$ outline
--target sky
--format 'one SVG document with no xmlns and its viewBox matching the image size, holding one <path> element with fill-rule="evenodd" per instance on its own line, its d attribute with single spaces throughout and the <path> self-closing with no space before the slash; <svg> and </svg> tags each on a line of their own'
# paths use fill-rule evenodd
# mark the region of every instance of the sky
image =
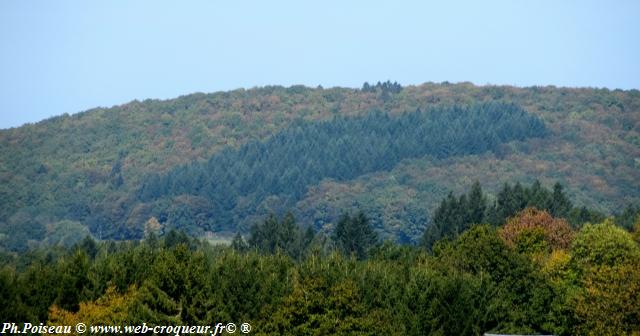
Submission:
<svg viewBox="0 0 640 336">
<path fill-rule="evenodd" d="M 149 98 L 167 99 L 195 92 L 213 92 L 268 85 L 289 85 L 360 87 L 363 83 L 390 80 L 406 85 L 443 81 L 525 86 L 540 85 L 640 89 L 640 1 L 374 1 L 214 1 L 166 1 L 150 0 L 70 1 L 4 0 L 0 5 L 0 128 L 14 127 L 65 113 L 71 114 L 95 107 L 106 107 Z"/>
</svg>

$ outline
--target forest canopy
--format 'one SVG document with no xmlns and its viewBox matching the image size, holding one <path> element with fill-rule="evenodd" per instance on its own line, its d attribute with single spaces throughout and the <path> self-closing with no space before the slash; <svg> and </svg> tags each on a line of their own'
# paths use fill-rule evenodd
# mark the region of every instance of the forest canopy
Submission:
<svg viewBox="0 0 640 336">
<path fill-rule="evenodd" d="M 252 333 L 260 335 L 384 334 L 397 335 L 478 335 L 485 332 L 525 334 L 588 335 L 631 335 L 639 329 L 640 303 L 640 216 L 636 217 L 636 231 L 629 232 L 607 220 L 575 228 L 546 211 L 528 207 L 499 225 L 472 224 L 454 236 L 435 242 L 431 253 L 424 248 L 378 241 L 365 213 L 343 215 L 334 235 L 330 237 L 299 226 L 293 216 L 271 217 L 253 227 L 247 236 L 238 235 L 231 246 L 214 245 L 173 230 L 159 237 L 152 233 L 141 241 L 97 242 L 89 237 L 69 248 L 40 248 L 21 255 L 4 255 L 0 267 L 0 300 L 13 303 L 0 305 L 0 315 L 4 321 L 70 325 L 81 322 L 96 325 L 118 323 L 129 326 L 143 321 L 149 325 L 206 325 L 212 321 L 246 322 L 253 326 Z"/>
<path fill-rule="evenodd" d="M 438 158 L 481 153 L 495 149 L 504 142 L 544 136 L 547 130 L 540 120 L 514 105 L 498 104 L 493 103 L 463 107 L 458 106 L 406 113 L 393 117 L 381 112 L 373 112 L 363 117 L 351 118 L 339 118 L 319 123 L 297 123 L 264 142 L 252 142 L 237 149 L 224 151 L 210 158 L 207 163 L 197 163 L 175 169 L 162 176 L 152 176 L 144 182 L 138 193 L 139 200 L 154 206 L 164 200 L 187 196 L 200 200 L 177 210 L 201 217 L 206 229 L 214 231 L 232 230 L 254 212 L 267 197 L 277 197 L 282 203 L 282 207 L 292 207 L 306 192 L 308 187 L 326 179 L 341 181 L 348 180 L 367 173 L 391 170 L 400 160 L 428 155 Z M 160 208 L 154 216 L 176 223 L 181 223 L 168 209 Z M 206 208 L 196 208 L 203 204 Z"/>
<path fill-rule="evenodd" d="M 404 87 L 390 81 L 364 85 L 361 89 L 270 86 L 245 90 L 188 95 L 170 100 L 145 100 L 58 117 L 14 129 L 0 130 L 0 249 L 22 251 L 41 243 L 71 245 L 88 232 L 97 239 L 125 239 L 142 237 L 146 231 L 167 232 L 176 227 L 192 235 L 216 236 L 229 241 L 238 230 L 246 234 L 251 226 L 273 213 L 280 217 L 290 210 L 299 223 L 330 233 L 344 211 L 365 211 L 377 234 L 404 243 L 420 243 L 425 229 L 431 225 L 440 202 L 450 193 L 460 196 L 475 179 L 482 182 L 489 209 L 499 197 L 505 182 L 530 186 L 537 179 L 546 187 L 559 183 L 571 197 L 573 222 L 579 213 L 584 218 L 625 214 L 624 227 L 631 229 L 640 201 L 639 168 L 640 96 L 637 90 L 575 89 L 550 87 L 475 86 L 468 83 L 432 83 Z M 490 108 L 516 111 L 502 122 L 488 124 Z M 526 133 L 531 119 L 544 124 L 544 137 Z M 478 120 L 450 118 L 453 111 L 478 113 Z M 237 170 L 245 179 L 234 179 L 221 168 Z M 270 150 L 287 160 L 277 160 L 275 155 L 257 155 L 260 150 Z M 421 133 L 440 120 L 448 125 Z M 487 138 L 475 128 L 481 129 L 499 137 Z M 368 136 L 366 127 L 372 128 L 376 137 Z M 429 111 L 443 111 L 439 117 Z M 246 181 L 257 177 L 255 185 Z M 389 127 L 379 127 L 388 120 Z"/>
<path fill-rule="evenodd" d="M 640 211 L 635 167 L 637 126 L 638 93 L 535 88 L 482 87 L 446 84 L 404 88 L 387 81 L 356 90 L 267 87 L 249 91 L 187 96 L 167 102 L 148 101 L 51 120 L 31 127 L 35 134 L 19 130 L 0 133 L 2 142 L 0 224 L 0 302 L 0 317 L 5 321 L 57 324 L 94 323 L 203 324 L 219 320 L 252 323 L 255 334 L 299 335 L 306 334 L 478 335 L 484 332 L 569 335 L 632 335 L 640 329 Z M 48 133 L 65 129 L 69 146 L 48 147 L 37 139 L 63 140 Z"/>
</svg>

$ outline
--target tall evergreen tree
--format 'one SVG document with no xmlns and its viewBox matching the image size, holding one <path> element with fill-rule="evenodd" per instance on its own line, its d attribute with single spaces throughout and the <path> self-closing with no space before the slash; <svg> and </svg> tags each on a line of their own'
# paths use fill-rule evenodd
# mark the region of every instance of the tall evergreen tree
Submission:
<svg viewBox="0 0 640 336">
<path fill-rule="evenodd" d="M 248 248 L 253 248 L 262 253 L 273 254 L 277 252 L 283 252 L 295 259 L 300 259 L 313 238 L 315 233 L 311 227 L 303 231 L 296 223 L 292 214 L 289 212 L 279 221 L 272 213 L 263 223 L 253 225 L 250 230 L 250 237 L 247 242 Z M 237 245 L 240 245 L 239 239 L 233 239 L 237 241 Z"/>
<path fill-rule="evenodd" d="M 473 184 L 469 194 L 463 194 L 457 198 L 450 192 L 435 211 L 432 223 L 427 228 L 423 236 L 422 243 L 429 248 L 438 240 L 445 238 L 454 238 L 466 230 L 473 224 L 478 224 L 487 220 L 487 201 L 485 196 L 478 181 Z"/>
<path fill-rule="evenodd" d="M 536 179 L 529 189 L 527 189 L 528 206 L 534 207 L 538 209 L 548 209 L 550 200 L 550 194 L 548 190 L 541 185 L 540 181 Z"/>
<path fill-rule="evenodd" d="M 468 219 L 470 223 L 480 224 L 485 221 L 485 214 L 487 207 L 487 202 L 486 198 L 483 193 L 480 183 L 477 180 L 472 186 L 471 190 L 468 197 Z"/>
<path fill-rule="evenodd" d="M 367 257 L 369 250 L 377 244 L 378 238 L 369 221 L 369 220 L 363 212 L 359 212 L 355 216 L 351 217 L 348 213 L 343 214 L 336 226 L 333 236 L 334 241 L 340 250 L 349 255 L 354 255 L 359 259 L 363 259 Z"/>
<path fill-rule="evenodd" d="M 556 182 L 553 187 L 553 193 L 551 197 L 551 201 L 549 205 L 549 209 L 551 213 L 554 217 L 558 217 L 567 218 L 572 208 L 572 204 L 564 192 L 562 185 L 560 183 Z"/>
</svg>

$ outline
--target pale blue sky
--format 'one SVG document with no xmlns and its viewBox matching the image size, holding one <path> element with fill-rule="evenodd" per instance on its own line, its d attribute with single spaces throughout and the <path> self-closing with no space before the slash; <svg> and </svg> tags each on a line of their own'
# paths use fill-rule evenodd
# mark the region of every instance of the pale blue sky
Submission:
<svg viewBox="0 0 640 336">
<path fill-rule="evenodd" d="M 360 87 L 364 81 L 393 80 L 405 85 L 427 82 L 468 81 L 479 84 L 582 86 L 631 89 L 640 87 L 640 1 L 385 1 L 156 1 L 61 1 L 4 0 L 0 4 L 0 128 L 6 128 L 64 113 L 74 113 L 98 106 L 112 106 L 136 99 L 173 97 L 194 92 L 209 92 L 274 84 L 288 86 L 293 84 Z"/>
</svg>

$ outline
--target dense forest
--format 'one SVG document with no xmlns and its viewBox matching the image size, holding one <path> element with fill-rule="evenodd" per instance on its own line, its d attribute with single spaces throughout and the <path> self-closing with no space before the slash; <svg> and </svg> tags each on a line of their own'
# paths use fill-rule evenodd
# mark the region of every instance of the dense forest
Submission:
<svg viewBox="0 0 640 336">
<path fill-rule="evenodd" d="M 292 208 L 304 195 L 308 187 L 328 178 L 338 181 L 346 181 L 367 173 L 391 170 L 400 160 L 428 155 L 438 158 L 483 153 L 509 141 L 545 136 L 546 130 L 541 121 L 514 105 L 486 104 L 465 108 L 458 107 L 433 109 L 427 112 L 418 111 L 393 117 L 380 112 L 356 118 L 339 118 L 319 123 L 297 123 L 263 142 L 251 142 L 235 150 L 227 150 L 215 155 L 205 163 L 197 163 L 175 169 L 162 176 L 154 176 L 143 182 L 138 199 L 148 202 L 157 201 L 144 207 L 157 208 L 147 211 L 142 219 L 157 217 L 160 221 L 173 223 L 174 228 L 187 229 L 193 226 L 192 217 L 202 218 L 200 225 L 211 231 L 228 231 L 243 225 L 267 197 L 278 198 L 281 208 Z M 168 203 L 177 203 L 176 198 L 184 200 L 181 208 L 166 209 Z M 108 219 L 109 224 L 119 219 Z"/>
<path fill-rule="evenodd" d="M 530 196 L 525 204 L 542 200 L 550 211 L 527 206 L 497 224 L 468 224 L 427 244 L 428 231 L 422 246 L 401 245 L 379 239 L 365 212 L 342 214 L 331 236 L 301 226 L 290 213 L 282 217 L 272 216 L 252 226 L 247 236 L 236 235 L 230 246 L 214 245 L 172 230 L 159 237 L 150 231 L 142 240 L 97 242 L 88 236 L 71 247 L 37 248 L 21 255 L 3 254 L 0 270 L 0 297 L 4 303 L 0 309 L 4 321 L 47 323 L 51 325 L 72 325 L 81 322 L 91 325 L 134 325 L 143 321 L 150 325 L 207 325 L 214 321 L 250 323 L 256 335 L 378 335 L 479 335 L 486 332 L 569 335 L 635 335 L 640 329 L 640 217 L 637 212 L 630 231 L 618 225 L 630 220 L 626 216 L 576 225 L 551 214 L 557 211 L 573 211 L 558 186 L 551 192 L 535 184 L 530 187 L 505 186 L 494 209 L 479 209 L 471 199 L 483 200 L 487 197 L 476 182 L 467 194 L 447 197 L 437 209 L 436 213 L 505 213 L 520 197 L 518 189 Z M 467 206 L 461 208 L 460 200 L 468 199 Z M 539 195 L 551 194 L 548 199 L 535 198 Z"/>
<path fill-rule="evenodd" d="M 193 94 L 166 101 L 149 100 L 52 118 L 35 124 L 0 131 L 0 318 L 1 322 L 62 324 L 209 324 L 214 321 L 251 324 L 256 335 L 478 335 L 485 332 L 568 335 L 640 335 L 640 91 L 543 87 L 521 88 L 442 83 L 406 87 L 387 81 L 352 89 L 273 86 L 208 94 Z"/>
<path fill-rule="evenodd" d="M 193 94 L 166 101 L 150 100 L 62 116 L 12 129 L 0 130 L 0 249 L 22 251 L 42 243 L 71 245 L 88 233 L 100 240 L 138 238 L 151 226 L 160 232 L 174 229 L 229 242 L 237 230 L 246 234 L 253 223 L 262 221 L 271 213 L 281 216 L 290 210 L 299 223 L 330 233 L 344 211 L 366 211 L 377 233 L 400 242 L 418 244 L 425 229 L 433 222 L 437 206 L 450 193 L 460 193 L 476 179 L 484 184 L 490 204 L 497 199 L 504 182 L 530 184 L 537 179 L 548 187 L 560 182 L 571 195 L 576 208 L 585 207 L 606 216 L 634 210 L 640 202 L 640 94 L 637 90 L 575 89 L 548 87 L 523 88 L 441 83 L 403 87 L 393 82 L 363 85 L 362 89 L 290 87 L 273 86 L 208 94 Z M 507 117 L 490 126 L 492 109 Z M 263 150 L 274 150 L 273 155 L 255 154 Z M 435 126 L 451 117 L 445 128 Z M 246 182 L 255 176 L 255 184 Z"/>
</svg>

